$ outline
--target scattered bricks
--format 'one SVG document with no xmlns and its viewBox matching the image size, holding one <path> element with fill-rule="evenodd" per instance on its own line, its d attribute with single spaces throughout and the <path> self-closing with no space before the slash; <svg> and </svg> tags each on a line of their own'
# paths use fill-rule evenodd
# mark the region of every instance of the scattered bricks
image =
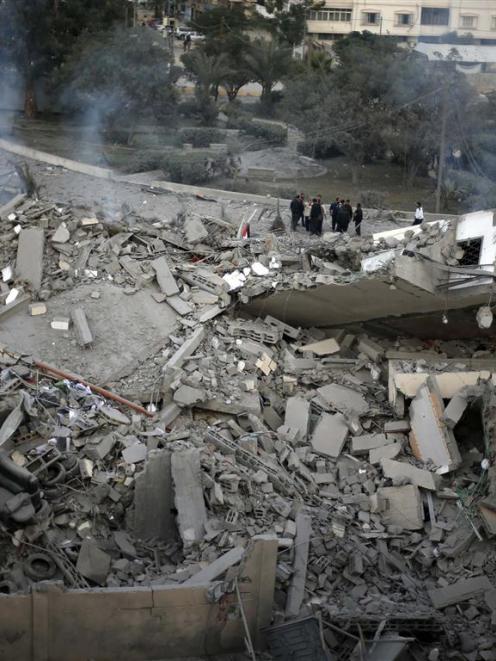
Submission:
<svg viewBox="0 0 496 661">
<path fill-rule="evenodd" d="M 297 350 L 302 353 L 310 352 L 318 356 L 324 356 L 339 352 L 340 346 L 337 341 L 333 338 L 329 338 L 318 342 L 311 343 L 300 347 L 299 346 Z"/>
<path fill-rule="evenodd" d="M 22 231 L 19 236 L 16 265 L 16 275 L 21 280 L 29 282 L 34 291 L 40 290 L 43 273 L 44 230 L 36 228 L 30 228 Z"/>
<path fill-rule="evenodd" d="M 387 433 L 404 433 L 410 431 L 410 422 L 407 420 L 398 420 L 396 421 L 389 421 L 384 424 L 384 431 L 387 435 Z"/>
<path fill-rule="evenodd" d="M 448 428 L 453 429 L 460 420 L 468 405 L 468 399 L 461 393 L 457 393 L 450 401 L 444 412 L 444 420 Z"/>
<path fill-rule="evenodd" d="M 286 405 L 286 411 L 284 424 L 288 427 L 299 430 L 302 440 L 305 441 L 307 437 L 310 413 L 310 404 L 308 400 L 298 396 L 288 398 Z"/>
<path fill-rule="evenodd" d="M 422 499 L 418 487 L 413 485 L 407 485 L 400 487 L 386 487 L 378 489 L 377 494 L 378 498 L 382 501 L 383 505 L 381 518 L 384 525 L 391 525 L 398 526 L 407 530 L 418 530 L 423 528 L 423 508 Z"/>
<path fill-rule="evenodd" d="M 313 433 L 311 441 L 312 449 L 318 454 L 332 458 L 336 458 L 340 455 L 349 433 L 345 418 L 341 413 L 331 414 L 323 412 L 321 415 Z"/>
<path fill-rule="evenodd" d="M 81 308 L 74 308 L 71 312 L 71 316 L 79 345 L 84 347 L 93 343 L 93 337 L 90 329 L 87 320 L 84 310 Z"/>
<path fill-rule="evenodd" d="M 231 335 L 236 338 L 246 338 L 258 342 L 269 344 L 276 344 L 282 339 L 282 332 L 279 328 L 260 322 L 238 321 L 240 322 L 231 322 L 229 329 Z"/>
<path fill-rule="evenodd" d="M 368 434 L 352 437 L 351 442 L 351 454 L 355 455 L 369 452 L 370 450 L 391 444 L 393 441 L 387 439 L 386 435 L 381 433 L 375 434 Z"/>
<path fill-rule="evenodd" d="M 171 272 L 167 259 L 163 256 L 162 256 L 150 262 L 155 272 L 158 284 L 162 292 L 169 297 L 179 294 L 179 289 L 174 277 Z"/>
<path fill-rule="evenodd" d="M 375 448 L 369 451 L 369 463 L 374 464 L 380 464 L 382 459 L 395 459 L 399 455 L 402 450 L 403 446 L 402 444 L 397 442 L 392 443 L 378 448 Z"/>
<path fill-rule="evenodd" d="M 364 354 L 368 357 L 375 362 L 379 362 L 383 358 L 385 351 L 381 345 L 376 342 L 365 336 L 359 339 L 358 346 L 358 351 Z"/>
<path fill-rule="evenodd" d="M 285 323 L 269 315 L 264 318 L 265 323 L 276 327 L 282 331 L 283 335 L 291 339 L 296 340 L 300 337 L 301 331 L 292 327 Z"/>
<path fill-rule="evenodd" d="M 51 328 L 55 330 L 59 330 L 66 331 L 69 329 L 70 323 L 70 319 L 67 317 L 54 317 L 54 318 L 51 323 Z"/>
<path fill-rule="evenodd" d="M 385 476 L 394 480 L 405 480 L 417 486 L 430 490 L 437 490 L 439 482 L 439 476 L 427 470 L 420 469 L 408 463 L 396 461 L 389 459 L 381 459 L 381 465 Z"/>
<path fill-rule="evenodd" d="M 45 303 L 39 302 L 35 302 L 37 303 L 31 303 L 29 306 L 29 312 L 31 316 L 36 316 L 43 315 L 47 313 L 47 307 Z"/>
<path fill-rule="evenodd" d="M 485 576 L 478 576 L 478 577 L 462 580 L 442 588 L 429 590 L 428 593 L 435 608 L 440 609 L 455 604 L 491 591 L 494 587 L 489 579 Z"/>
<path fill-rule="evenodd" d="M 426 462 L 428 461 L 439 467 L 445 467 L 449 470 L 455 470 L 461 463 L 461 457 L 452 430 L 447 428 L 443 418 L 444 414 L 444 406 L 440 391 L 434 379 L 429 377 L 425 383 L 421 385 L 410 407 L 411 430 L 409 439 L 414 456 Z"/>
</svg>

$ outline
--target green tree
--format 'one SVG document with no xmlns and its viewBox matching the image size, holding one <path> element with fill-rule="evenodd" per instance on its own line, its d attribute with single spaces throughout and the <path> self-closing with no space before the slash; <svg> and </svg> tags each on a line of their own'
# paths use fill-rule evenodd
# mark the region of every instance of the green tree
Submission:
<svg viewBox="0 0 496 661">
<path fill-rule="evenodd" d="M 66 108 L 87 113 L 106 130 L 124 126 L 130 142 L 137 122 L 145 119 L 169 124 L 174 120 L 177 101 L 177 93 L 175 85 L 181 71 L 170 63 L 170 55 L 165 42 L 157 32 L 142 27 L 130 28 L 119 27 L 80 40 L 79 46 L 60 70 L 59 87 L 61 98 Z"/>
<path fill-rule="evenodd" d="M 284 78 L 290 71 L 292 64 L 292 54 L 290 48 L 279 44 L 274 41 L 270 41 L 261 39 L 256 39 L 250 46 L 245 54 L 244 59 L 248 71 L 252 80 L 259 83 L 262 88 L 261 103 L 267 107 L 270 107 L 272 103 L 272 94 L 274 86 Z"/>
</svg>

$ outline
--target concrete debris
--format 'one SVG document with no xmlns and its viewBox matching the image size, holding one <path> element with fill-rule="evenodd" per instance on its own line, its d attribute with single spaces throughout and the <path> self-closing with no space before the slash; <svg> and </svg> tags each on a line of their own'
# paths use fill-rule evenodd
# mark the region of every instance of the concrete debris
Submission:
<svg viewBox="0 0 496 661">
<path fill-rule="evenodd" d="M 236 238 L 240 207 L 226 203 L 226 214 L 234 223 L 184 211 L 176 219 L 172 194 L 159 217 L 142 218 L 122 207 L 111 213 L 24 199 L 2 221 L 1 342 L 23 339 L 22 353 L 3 346 L 0 355 L 0 521 L 4 530 L 0 567 L 3 592 L 27 592 L 48 575 L 71 588 L 198 585 L 217 603 L 231 593 L 252 539 L 273 535 L 279 548 L 272 608 L 275 624 L 294 627 L 311 612 L 318 645 L 303 644 L 302 650 L 327 648 L 332 657 L 365 653 L 385 660 L 410 643 L 418 658 L 440 658 L 440 651 L 485 659 L 496 645 L 492 629 L 496 623 L 495 583 L 496 485 L 494 433 L 496 424 L 496 358 L 487 327 L 483 338 L 444 340 L 438 284 L 450 282 L 446 272 L 433 284 L 435 265 L 419 255 L 440 259 L 452 233 L 426 223 L 420 229 L 393 229 L 394 235 L 358 238 L 327 233 L 322 239 L 253 234 L 249 239 Z M 41 359 L 56 364 L 58 355 L 74 373 L 38 370 Z M 36 549 L 53 559 L 40 574 L 30 556 Z M 85 368 L 105 362 L 107 372 L 98 379 Z M 477 332 L 473 309 L 487 298 L 470 301 L 471 332 Z M 78 371 L 110 390 L 79 381 Z M 274 213 L 261 205 L 260 212 L 272 223 Z M 215 200 L 199 201 L 215 215 Z M 459 325 L 449 323 L 451 339 Z M 427 338 L 415 339 L 416 328 Z"/>
</svg>

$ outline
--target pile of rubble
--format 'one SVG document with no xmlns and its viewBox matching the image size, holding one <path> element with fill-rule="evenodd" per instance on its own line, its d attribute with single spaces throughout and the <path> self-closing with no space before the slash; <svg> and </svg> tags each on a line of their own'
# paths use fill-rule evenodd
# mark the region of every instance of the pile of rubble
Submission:
<svg viewBox="0 0 496 661">
<path fill-rule="evenodd" d="M 496 489 L 494 429 L 496 410 L 493 383 L 496 359 L 489 341 L 430 343 L 400 338 L 394 343 L 359 332 L 292 327 L 271 316 L 253 320 L 233 313 L 234 305 L 271 291 L 368 276 L 360 268 L 363 259 L 398 247 L 398 243 L 333 237 L 318 243 L 275 235 L 243 242 L 229 223 L 208 217 L 179 218 L 174 226 L 108 220 L 75 210 L 28 200 L 3 217 L 1 242 L 3 313 L 26 314 L 19 303 L 30 303 L 29 315 L 50 315 L 50 298 L 83 283 L 113 282 L 131 296 L 145 287 L 157 305 L 167 305 L 177 314 L 178 326 L 158 353 L 146 356 L 137 370 L 110 385 L 128 400 L 6 348 L 1 355 L 0 448 L 1 590 L 8 593 L 26 590 L 35 581 L 58 578 L 70 587 L 179 584 L 192 585 L 218 580 L 239 563 L 251 538 L 269 533 L 277 535 L 280 548 L 273 620 L 276 626 L 317 614 L 327 647 L 338 659 L 351 658 L 366 640 L 381 648 L 380 659 L 388 659 L 392 641 L 414 659 L 495 659 L 496 589 Z M 72 333 L 82 352 L 91 352 L 95 340 L 83 305 L 66 317 L 49 321 L 54 333 Z M 447 228 L 427 226 L 404 237 L 401 247 L 409 251 L 436 243 Z M 226 587 L 219 581 L 217 599 Z"/>
</svg>

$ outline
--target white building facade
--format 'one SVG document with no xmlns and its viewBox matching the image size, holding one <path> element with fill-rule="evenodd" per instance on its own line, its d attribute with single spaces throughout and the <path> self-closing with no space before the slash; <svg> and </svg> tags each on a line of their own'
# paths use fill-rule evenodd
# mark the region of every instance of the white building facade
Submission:
<svg viewBox="0 0 496 661">
<path fill-rule="evenodd" d="M 402 0 L 351 0 L 347 1 L 333 0 L 325 0 L 325 4 L 321 9 L 308 12 L 307 31 L 311 38 L 321 41 L 331 41 L 353 31 L 367 30 L 378 35 L 390 36 L 414 44 L 420 41 L 438 41 L 444 34 L 456 32 L 460 38 L 471 34 L 476 44 L 496 45 L 496 0 Z"/>
</svg>

